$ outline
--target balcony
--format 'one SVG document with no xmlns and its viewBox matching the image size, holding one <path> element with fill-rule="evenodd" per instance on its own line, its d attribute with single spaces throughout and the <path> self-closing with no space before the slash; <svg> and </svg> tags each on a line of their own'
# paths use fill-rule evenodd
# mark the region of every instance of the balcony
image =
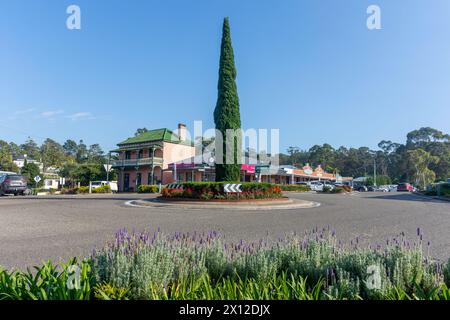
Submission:
<svg viewBox="0 0 450 320">
<path fill-rule="evenodd" d="M 116 160 L 111 163 L 113 167 L 130 167 L 149 166 L 153 166 L 151 165 L 157 166 L 161 166 L 163 163 L 163 158 L 157 157 L 153 157 L 155 158 L 150 158 L 132 159 Z"/>
</svg>

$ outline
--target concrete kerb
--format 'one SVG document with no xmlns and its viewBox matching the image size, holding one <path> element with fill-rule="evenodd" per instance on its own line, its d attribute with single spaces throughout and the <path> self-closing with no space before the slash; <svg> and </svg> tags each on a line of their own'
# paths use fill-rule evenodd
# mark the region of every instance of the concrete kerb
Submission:
<svg viewBox="0 0 450 320">
<path fill-rule="evenodd" d="M 138 208 L 153 208 L 157 207 L 159 208 L 166 207 L 164 208 L 197 209 L 213 209 L 236 210 L 284 210 L 301 209 L 314 208 L 320 206 L 320 203 L 316 202 L 296 199 L 289 199 L 285 202 L 273 201 L 274 202 L 266 201 L 261 202 L 259 201 L 249 201 L 248 203 L 226 202 L 213 202 L 191 201 L 166 201 L 156 198 L 139 200 L 130 200 L 125 202 L 126 206 Z"/>
</svg>

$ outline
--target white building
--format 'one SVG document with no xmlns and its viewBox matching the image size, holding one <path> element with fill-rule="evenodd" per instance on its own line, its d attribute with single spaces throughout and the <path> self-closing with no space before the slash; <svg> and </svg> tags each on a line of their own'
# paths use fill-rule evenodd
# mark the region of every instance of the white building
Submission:
<svg viewBox="0 0 450 320">
<path fill-rule="evenodd" d="M 30 163 L 36 164 L 39 168 L 41 172 L 43 169 L 43 164 L 40 162 L 36 160 L 30 159 L 25 156 L 24 157 L 15 159 L 13 162 L 17 167 L 21 169 L 24 167 L 25 163 L 25 162 Z"/>
</svg>

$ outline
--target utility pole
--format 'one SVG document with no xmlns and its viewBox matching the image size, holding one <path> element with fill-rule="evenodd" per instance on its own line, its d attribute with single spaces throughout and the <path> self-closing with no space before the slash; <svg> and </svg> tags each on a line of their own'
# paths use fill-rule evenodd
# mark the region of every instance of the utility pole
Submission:
<svg viewBox="0 0 450 320">
<path fill-rule="evenodd" d="M 376 159 L 374 156 L 374 173 L 373 171 L 374 179 L 373 184 L 376 188 L 377 185 L 376 180 Z"/>
<path fill-rule="evenodd" d="M 109 176 L 110 166 L 111 152 L 109 152 L 108 155 L 108 164 L 106 172 L 107 170 L 107 182 L 109 182 Z"/>
<path fill-rule="evenodd" d="M 173 174 L 174 172 L 174 176 L 173 178 L 176 183 L 178 182 L 177 171 L 177 164 L 175 161 L 174 166 L 174 170 Z"/>
</svg>

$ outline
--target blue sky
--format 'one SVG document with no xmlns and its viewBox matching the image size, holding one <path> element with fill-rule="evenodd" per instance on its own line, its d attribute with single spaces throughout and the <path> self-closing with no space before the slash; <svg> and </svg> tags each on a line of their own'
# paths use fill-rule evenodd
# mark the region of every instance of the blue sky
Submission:
<svg viewBox="0 0 450 320">
<path fill-rule="evenodd" d="M 450 2 L 446 0 L 370 0 L 285 0 L 281 1 L 267 0 L 145 0 L 126 1 L 110 0 L 33 0 L 0 0 L 0 139 L 22 143 L 29 135 L 39 142 L 48 136 L 63 143 L 66 138 L 83 139 L 87 144 L 100 143 L 106 150 L 114 148 L 116 143 L 133 134 L 137 127 L 157 128 L 164 127 L 174 128 L 182 121 L 192 128 L 194 120 L 204 120 L 204 127 L 213 127 L 212 115 L 217 95 L 217 79 L 222 21 L 224 16 L 230 17 L 237 69 L 242 121 L 245 128 L 279 128 L 282 151 L 289 146 L 309 147 L 327 142 L 336 147 L 365 145 L 374 148 L 383 138 L 404 143 L 406 133 L 422 126 L 431 126 L 446 132 L 450 132 Z M 369 31 L 366 26 L 366 9 L 371 3 L 381 6 L 382 30 Z M 71 4 L 79 5 L 82 12 L 82 30 L 66 29 L 66 7 Z"/>
</svg>

